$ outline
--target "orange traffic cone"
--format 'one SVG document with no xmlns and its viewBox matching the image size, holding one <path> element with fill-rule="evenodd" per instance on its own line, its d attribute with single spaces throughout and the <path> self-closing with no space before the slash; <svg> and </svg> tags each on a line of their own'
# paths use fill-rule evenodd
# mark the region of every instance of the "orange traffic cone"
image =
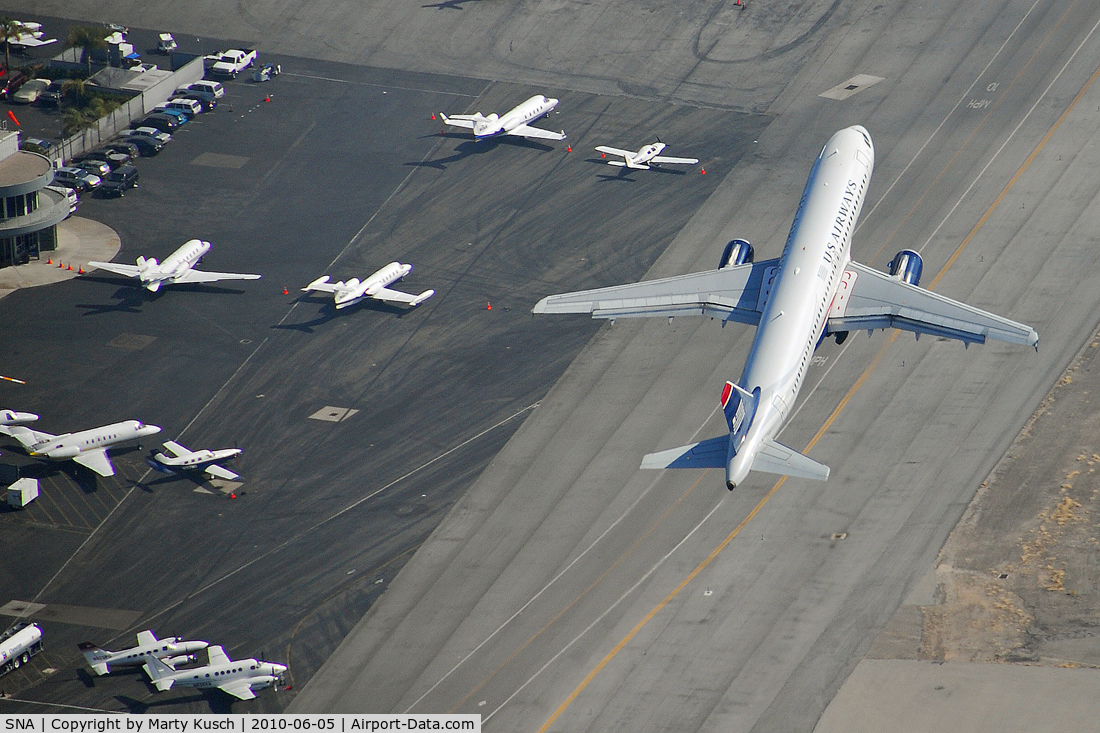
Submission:
<svg viewBox="0 0 1100 733">
<path fill-rule="evenodd" d="M 705 175 L 706 173 L 705 168 L 701 169 L 701 175 Z"/>
<path fill-rule="evenodd" d="M 82 275 L 85 274 L 85 271 L 84 271 L 81 266 L 78 270 L 78 274 Z"/>
<path fill-rule="evenodd" d="M 492 308 L 491 303 L 487 302 L 486 309 L 487 310 L 491 310 Z"/>
<path fill-rule="evenodd" d="M 572 152 L 572 150 L 571 146 L 567 146 L 567 152 Z"/>
<path fill-rule="evenodd" d="M 430 119 L 435 120 L 436 118 L 436 116 L 433 112 Z"/>
<path fill-rule="evenodd" d="M 265 103 L 271 101 L 271 99 L 268 95 L 268 97 L 265 97 Z"/>
<path fill-rule="evenodd" d="M 59 267 L 57 268 L 62 268 L 63 270 L 64 266 L 62 262 L 61 264 L 60 260 L 57 266 Z"/>
<path fill-rule="evenodd" d="M 52 258 L 48 258 L 48 262 L 47 263 L 48 265 L 52 265 Z"/>
<path fill-rule="evenodd" d="M 68 271 L 72 271 L 72 268 L 70 263 L 67 268 Z"/>
<path fill-rule="evenodd" d="M 288 289 L 285 286 L 283 292 L 284 295 L 288 295 L 289 293 Z"/>
</svg>

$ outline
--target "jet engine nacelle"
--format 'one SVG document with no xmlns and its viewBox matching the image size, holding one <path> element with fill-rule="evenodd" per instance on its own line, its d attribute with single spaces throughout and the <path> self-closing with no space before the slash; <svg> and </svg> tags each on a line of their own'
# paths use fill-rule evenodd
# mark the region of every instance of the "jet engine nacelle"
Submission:
<svg viewBox="0 0 1100 733">
<path fill-rule="evenodd" d="M 68 459 L 73 458 L 79 454 L 80 450 L 77 446 L 61 446 L 50 451 L 45 455 L 52 459 Z"/>
<path fill-rule="evenodd" d="M 902 250 L 897 253 L 889 266 L 889 275 L 914 286 L 918 286 L 923 269 L 923 262 L 921 257 L 917 252 L 910 250 Z"/>
<path fill-rule="evenodd" d="M 170 667 L 174 668 L 178 665 L 195 661 L 195 655 L 180 655 L 166 658 L 163 661 Z"/>
<path fill-rule="evenodd" d="M 754 249 L 748 241 L 741 239 L 735 239 L 727 243 L 721 256 L 718 269 L 750 263 L 754 262 Z"/>
</svg>

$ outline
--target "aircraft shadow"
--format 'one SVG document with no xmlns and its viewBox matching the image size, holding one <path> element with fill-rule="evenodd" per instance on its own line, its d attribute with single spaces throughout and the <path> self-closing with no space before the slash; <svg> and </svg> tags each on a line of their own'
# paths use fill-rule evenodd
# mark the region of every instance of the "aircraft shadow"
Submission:
<svg viewBox="0 0 1100 733">
<path fill-rule="evenodd" d="M 275 324 L 272 328 L 284 330 L 296 330 L 312 334 L 314 329 L 350 312 L 362 310 L 368 310 L 401 318 L 412 309 L 398 307 L 381 301 L 373 300 L 367 300 L 344 309 L 337 310 L 331 301 L 323 305 L 317 317 L 310 321 L 298 323 L 291 323 Z M 314 303 L 321 299 L 303 296 L 296 302 L 305 303 Z"/>
<path fill-rule="evenodd" d="M 525 148 L 542 152 L 551 152 L 556 148 L 526 138 L 513 136 L 502 136 L 479 141 L 470 139 L 467 135 L 443 132 L 442 136 L 448 138 L 466 138 L 454 148 L 455 154 L 447 157 L 429 161 L 407 162 L 403 165 L 417 167 L 429 167 L 444 170 L 448 164 L 457 162 L 471 156 L 488 152 L 495 150 L 500 145 L 506 145 Z M 421 138 L 434 137 L 438 135 L 430 135 Z"/>
<path fill-rule="evenodd" d="M 162 708 L 204 701 L 208 703 L 211 713 L 220 714 L 230 714 L 232 710 L 232 703 L 225 693 L 200 691 L 193 694 L 165 699 L 161 699 L 147 702 L 121 695 L 114 698 L 126 707 L 130 713 L 140 714 L 148 712 L 151 708 Z M 159 694 L 155 687 L 147 681 L 146 684 L 152 694 Z"/>
<path fill-rule="evenodd" d="M 142 287 L 134 285 L 132 279 L 86 275 L 82 279 L 115 285 L 119 288 L 110 297 L 119 303 L 91 304 L 76 304 L 77 308 L 85 309 L 85 316 L 116 312 L 142 313 L 141 306 L 155 301 L 164 296 L 167 291 L 242 295 L 245 291 L 243 290 L 198 283 L 166 285 L 156 292 L 152 292 Z"/>
<path fill-rule="evenodd" d="M 444 0 L 441 2 L 421 5 L 421 8 L 449 9 L 458 10 L 463 10 L 461 5 L 468 2 L 477 2 L 477 0 Z"/>
</svg>

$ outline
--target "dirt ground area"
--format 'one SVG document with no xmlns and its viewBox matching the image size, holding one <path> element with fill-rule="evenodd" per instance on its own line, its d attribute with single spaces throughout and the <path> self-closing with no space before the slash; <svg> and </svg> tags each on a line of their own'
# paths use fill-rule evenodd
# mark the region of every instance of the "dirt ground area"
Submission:
<svg viewBox="0 0 1100 733">
<path fill-rule="evenodd" d="M 1051 666 L 1100 668 L 1100 443 L 1100 398 L 1100 338 L 1098 334 L 1084 347 L 984 483 L 942 549 L 931 582 L 934 586 L 931 605 L 903 605 L 871 647 L 869 659 L 916 659 L 955 662 L 996 662 Z"/>
</svg>

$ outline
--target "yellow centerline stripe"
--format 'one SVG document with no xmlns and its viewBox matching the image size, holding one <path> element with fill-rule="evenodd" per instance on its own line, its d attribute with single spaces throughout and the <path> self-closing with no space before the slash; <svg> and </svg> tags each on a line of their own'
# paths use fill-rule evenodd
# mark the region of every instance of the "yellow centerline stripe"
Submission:
<svg viewBox="0 0 1100 733">
<path fill-rule="evenodd" d="M 565 711 L 595 677 L 625 646 L 642 629 L 700 573 L 717 557 L 774 495 L 787 479 L 783 476 L 734 530 L 674 589 L 641 620 L 631 630 L 599 663 L 581 682 L 539 729 L 537 733 L 544 733 Z M 1027 168 L 1100 75 L 1099 66 L 1085 85 L 1014 175 L 930 284 L 929 290 L 937 283 L 996 209 Z M 806 453 L 814 447 L 879 363 L 900 333 L 895 331 L 847 393 L 804 449 Z"/>
</svg>

